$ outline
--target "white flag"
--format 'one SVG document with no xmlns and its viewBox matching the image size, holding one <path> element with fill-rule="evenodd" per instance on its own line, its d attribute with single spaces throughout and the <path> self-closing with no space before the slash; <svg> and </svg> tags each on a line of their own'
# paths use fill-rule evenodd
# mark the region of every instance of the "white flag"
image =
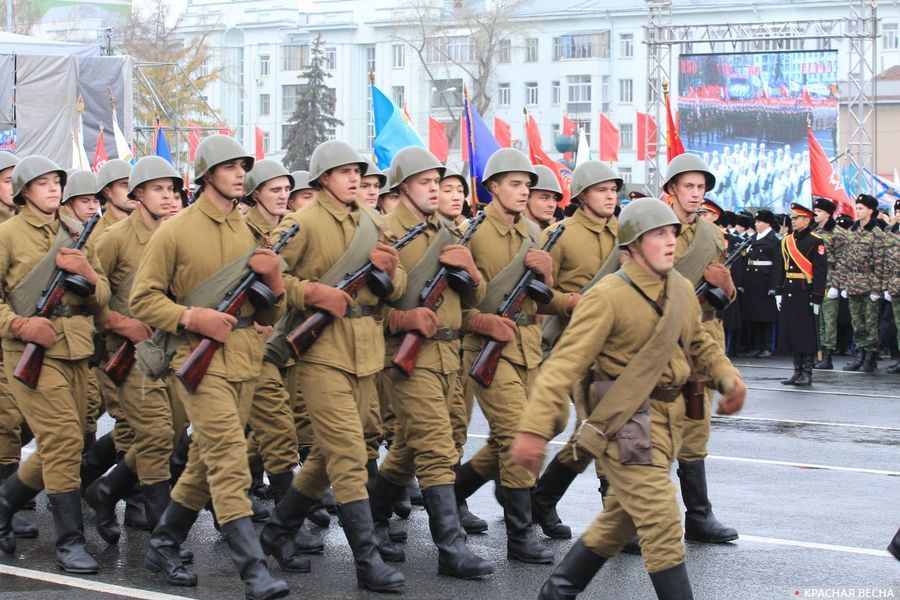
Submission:
<svg viewBox="0 0 900 600">
<path fill-rule="evenodd" d="M 576 168 L 585 162 L 591 160 L 591 154 L 583 128 L 579 128 L 578 133 L 578 143 L 576 153 Z"/>
<path fill-rule="evenodd" d="M 133 158 L 130 146 L 119 126 L 117 120 L 116 111 L 113 107 L 112 114 L 112 119 L 117 156 L 119 158 L 130 162 Z"/>
<path fill-rule="evenodd" d="M 83 119 L 82 115 L 79 111 L 77 125 L 72 133 L 73 146 L 72 163 L 72 168 L 83 170 L 91 170 L 92 168 L 86 152 L 84 146 Z"/>
</svg>

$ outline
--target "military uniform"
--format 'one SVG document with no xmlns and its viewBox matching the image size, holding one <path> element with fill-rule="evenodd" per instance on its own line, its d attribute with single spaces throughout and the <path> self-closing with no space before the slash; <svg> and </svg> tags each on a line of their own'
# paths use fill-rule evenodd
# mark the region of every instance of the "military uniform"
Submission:
<svg viewBox="0 0 900 600">
<path fill-rule="evenodd" d="M 778 274 L 773 266 L 779 247 L 779 241 L 773 228 L 777 223 L 774 215 L 769 211 L 760 211 L 755 218 L 770 225 L 764 235 L 754 233 L 746 255 L 746 269 L 743 276 L 743 303 L 742 318 L 748 325 L 750 336 L 750 347 L 757 349 L 757 356 L 767 356 L 771 354 L 772 346 L 772 326 L 777 320 L 777 312 L 772 293 L 778 280 Z"/>
<path fill-rule="evenodd" d="M 886 292 L 886 299 L 890 299 L 892 307 L 894 325 L 897 332 L 898 347 L 900 347 L 900 223 L 895 223 L 886 233 L 885 237 L 884 256 L 885 271 L 884 276 L 884 285 Z M 888 373 L 895 374 L 900 373 L 900 360 L 888 368 Z M 900 202 L 896 202 L 894 207 L 895 216 L 900 208 Z"/>
<path fill-rule="evenodd" d="M 816 230 L 817 235 L 821 238 L 825 246 L 827 262 L 826 293 L 823 299 L 819 317 L 819 343 L 822 353 L 822 360 L 814 365 L 815 369 L 833 369 L 833 364 L 831 358 L 837 347 L 837 338 L 838 318 L 840 303 L 840 286 L 835 283 L 836 274 L 843 268 L 840 264 L 846 238 L 844 230 L 838 228 L 835 220 L 830 217 L 824 226 Z M 823 198 L 814 199 L 814 208 L 824 210 L 832 215 L 835 211 L 835 205 L 831 200 Z"/>
</svg>

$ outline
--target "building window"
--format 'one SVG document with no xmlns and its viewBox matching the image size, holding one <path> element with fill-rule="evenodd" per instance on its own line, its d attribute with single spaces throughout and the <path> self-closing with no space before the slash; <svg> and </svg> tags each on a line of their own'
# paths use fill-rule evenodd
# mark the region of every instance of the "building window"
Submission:
<svg viewBox="0 0 900 600">
<path fill-rule="evenodd" d="M 633 80 L 629 79 L 619 79 L 619 103 L 633 103 Z"/>
<path fill-rule="evenodd" d="M 366 85 L 367 92 L 366 107 L 366 140 L 367 148 L 373 148 L 375 135 L 373 106 L 372 101 L 372 86 Z M 376 67 L 376 54 L 374 46 L 366 46 L 365 53 L 366 72 L 371 73 L 375 71 Z"/>
<path fill-rule="evenodd" d="M 263 135 L 263 149 L 265 154 L 268 154 L 270 151 L 270 133 L 268 132 L 264 132 Z"/>
<path fill-rule="evenodd" d="M 605 75 L 601 77 L 601 111 L 607 114 L 610 110 L 610 76 Z"/>
<path fill-rule="evenodd" d="M 538 38 L 528 38 L 525 42 L 525 62 L 537 62 L 539 58 L 538 59 L 539 42 Z"/>
<path fill-rule="evenodd" d="M 271 110 L 270 103 L 270 94 L 259 94 L 259 115 L 269 115 Z"/>
<path fill-rule="evenodd" d="M 619 123 L 618 127 L 619 131 L 620 149 L 625 150 L 630 150 L 634 147 L 633 124 L 629 123 Z"/>
<path fill-rule="evenodd" d="M 401 44 L 392 44 L 392 68 L 405 68 L 405 45 Z"/>
<path fill-rule="evenodd" d="M 259 77 L 265 77 L 269 76 L 270 72 L 270 55 L 267 54 L 259 56 Z"/>
<path fill-rule="evenodd" d="M 560 102 L 561 98 L 561 90 L 560 81 L 552 81 L 552 104 L 557 106 Z"/>
<path fill-rule="evenodd" d="M 303 85 L 300 84 L 282 85 L 282 113 L 284 117 L 288 118 L 295 112 L 297 101 L 301 92 Z"/>
<path fill-rule="evenodd" d="M 281 146 L 283 149 L 286 145 L 289 138 L 289 135 L 291 124 L 287 123 L 286 124 L 282 124 L 281 129 L 281 139 L 282 143 Z"/>
<path fill-rule="evenodd" d="M 591 75 L 576 75 L 567 77 L 567 107 L 566 112 L 571 114 L 586 113 L 591 112 Z"/>
<path fill-rule="evenodd" d="M 525 82 L 525 101 L 527 105 L 534 105 L 538 104 L 539 93 L 538 92 L 538 82 Z"/>
<path fill-rule="evenodd" d="M 473 54 L 473 49 L 470 36 L 443 36 L 431 39 L 426 50 L 426 61 L 430 63 L 467 62 L 471 62 Z"/>
<path fill-rule="evenodd" d="M 376 55 L 374 46 L 369 46 L 365 48 L 365 50 L 367 73 L 370 73 L 376 70 Z"/>
<path fill-rule="evenodd" d="M 888 50 L 894 50 L 900 47 L 898 44 L 898 24 L 894 23 L 882 23 L 882 37 L 883 49 Z"/>
<path fill-rule="evenodd" d="M 595 34 L 568 35 L 554 38 L 554 47 L 553 60 L 559 60 L 593 58 L 607 58 L 609 54 L 609 31 Z"/>
<path fill-rule="evenodd" d="M 505 39 L 500 41 L 498 49 L 498 62 L 505 64 L 511 62 L 511 40 Z"/>
<path fill-rule="evenodd" d="M 632 167 L 618 167 L 618 173 L 622 178 L 624 183 L 632 183 Z"/>
<path fill-rule="evenodd" d="M 309 53 L 308 55 L 309 45 L 289 45 L 287 46 L 282 46 L 282 71 L 297 71 L 303 69 L 308 63 Z"/>
<path fill-rule="evenodd" d="M 498 105 L 503 106 L 508 106 L 511 104 L 510 83 L 500 83 L 498 86 Z"/>
<path fill-rule="evenodd" d="M 436 80 L 432 81 L 432 88 L 431 107 L 459 107 L 463 105 L 463 80 L 454 78 L 454 79 Z"/>
<path fill-rule="evenodd" d="M 392 92 L 393 100 L 398 107 L 403 107 L 405 103 L 405 90 L 404 86 L 392 86 Z"/>
<path fill-rule="evenodd" d="M 572 119 L 575 123 L 576 127 L 576 132 L 579 130 L 583 130 L 587 144 L 591 148 L 591 127 L 592 123 L 591 119 Z"/>
<path fill-rule="evenodd" d="M 205 77 L 209 75 L 209 59 L 207 58 L 202 61 L 197 70 L 198 77 Z"/>
<path fill-rule="evenodd" d="M 325 69 L 330 70 L 336 70 L 336 48 L 332 47 L 324 49 L 324 55 Z"/>
<path fill-rule="evenodd" d="M 634 37 L 632 33 L 626 33 L 624 34 L 620 34 L 620 58 L 632 58 L 634 55 Z"/>
</svg>

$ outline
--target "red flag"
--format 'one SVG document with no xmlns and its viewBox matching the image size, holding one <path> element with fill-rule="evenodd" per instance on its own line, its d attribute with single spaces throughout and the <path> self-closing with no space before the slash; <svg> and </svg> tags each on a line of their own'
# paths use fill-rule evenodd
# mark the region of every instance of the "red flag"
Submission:
<svg viewBox="0 0 900 600">
<path fill-rule="evenodd" d="M 669 94 L 665 93 L 665 103 L 667 123 L 666 141 L 667 149 L 667 160 L 670 162 L 675 157 L 681 154 L 686 153 L 675 121 L 672 114 L 670 103 Z"/>
<path fill-rule="evenodd" d="M 446 128 L 444 124 L 434 119 L 429 116 L 428 120 L 429 124 L 429 150 L 441 163 L 445 163 L 449 155 L 449 142 L 446 133 Z"/>
<path fill-rule="evenodd" d="M 188 137 L 189 151 L 189 162 L 193 163 L 195 160 L 196 151 L 200 141 L 201 132 L 197 125 L 193 123 L 189 123 Z"/>
<path fill-rule="evenodd" d="M 637 160 L 651 160 L 656 157 L 656 151 L 657 129 L 655 119 L 648 114 L 637 112 Z"/>
<path fill-rule="evenodd" d="M 563 174 L 563 167 L 558 163 L 550 158 L 542 149 L 542 142 L 538 126 L 532 115 L 526 115 L 526 135 L 529 147 L 529 154 L 532 164 L 541 164 L 550 168 L 555 174 L 563 192 L 563 197 L 558 204 L 561 208 L 568 205 L 570 201 L 570 197 L 568 177 Z"/>
<path fill-rule="evenodd" d="M 469 161 L 469 137 L 467 125 L 467 120 L 464 115 L 461 115 L 459 128 L 460 132 L 460 142 L 461 158 L 463 162 Z"/>
<path fill-rule="evenodd" d="M 809 92 L 808 92 L 807 88 L 803 88 L 802 93 L 802 99 L 804 104 L 812 104 L 812 98 Z"/>
<path fill-rule="evenodd" d="M 98 173 L 100 169 L 108 160 L 108 156 L 105 148 L 103 131 L 101 128 L 99 135 L 93 161 L 93 169 L 94 173 Z"/>
<path fill-rule="evenodd" d="M 855 217 L 855 209 L 842 185 L 839 177 L 813 134 L 812 130 L 808 127 L 808 137 L 810 160 L 810 176 L 811 192 L 814 197 L 822 197 L 830 199 L 837 205 L 837 212 Z"/>
<path fill-rule="evenodd" d="M 577 125 L 574 121 L 570 119 L 563 113 L 562 122 L 562 127 L 561 134 L 565 136 L 574 136 L 577 130 Z M 565 160 L 571 161 L 573 157 L 571 152 L 562 153 Z"/>
<path fill-rule="evenodd" d="M 600 113 L 600 130 L 599 157 L 601 161 L 609 161 L 614 162 L 618 161 L 618 153 L 620 142 L 619 130 L 615 126 L 603 113 Z"/>
<path fill-rule="evenodd" d="M 255 128 L 255 160 L 262 160 L 265 158 L 264 137 L 265 132 L 259 127 L 257 125 Z"/>
<path fill-rule="evenodd" d="M 494 121 L 494 136 L 501 148 L 507 148 L 511 146 L 511 129 L 509 124 L 503 120 L 495 116 Z"/>
</svg>

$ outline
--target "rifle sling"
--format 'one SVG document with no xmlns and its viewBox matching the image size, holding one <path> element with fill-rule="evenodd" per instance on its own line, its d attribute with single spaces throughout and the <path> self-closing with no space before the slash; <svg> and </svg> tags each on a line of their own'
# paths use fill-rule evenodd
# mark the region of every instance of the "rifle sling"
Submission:
<svg viewBox="0 0 900 600">
<path fill-rule="evenodd" d="M 688 279 L 695 288 L 703 278 L 703 272 L 716 256 L 724 250 L 718 236 L 718 227 L 702 219 L 697 218 L 695 235 L 690 245 L 681 258 L 676 261 L 675 268 L 678 272 Z"/>
<path fill-rule="evenodd" d="M 49 286 L 57 270 L 56 263 L 56 256 L 61 248 L 73 248 L 75 241 L 65 226 L 60 225 L 55 240 L 45 255 L 17 285 L 7 293 L 7 301 L 15 313 L 20 316 L 30 317 L 36 313 L 36 305 L 45 289 Z"/>
<path fill-rule="evenodd" d="M 401 298 L 392 305 L 399 310 L 410 310 L 419 306 L 419 296 L 422 290 L 436 273 L 440 267 L 439 259 L 444 246 L 455 243 L 456 236 L 445 226 L 441 224 L 438 232 L 426 251 L 415 265 L 407 272 L 407 286 L 405 292 Z"/>
<path fill-rule="evenodd" d="M 525 271 L 524 258 L 528 251 L 537 246 L 540 235 L 540 230 L 537 225 L 526 219 L 526 224 L 528 228 L 528 235 L 523 239 L 517 252 L 509 263 L 492 279 L 487 283 L 486 294 L 484 299 L 478 308 L 481 313 L 496 313 L 504 298 L 521 278 Z"/>
</svg>

